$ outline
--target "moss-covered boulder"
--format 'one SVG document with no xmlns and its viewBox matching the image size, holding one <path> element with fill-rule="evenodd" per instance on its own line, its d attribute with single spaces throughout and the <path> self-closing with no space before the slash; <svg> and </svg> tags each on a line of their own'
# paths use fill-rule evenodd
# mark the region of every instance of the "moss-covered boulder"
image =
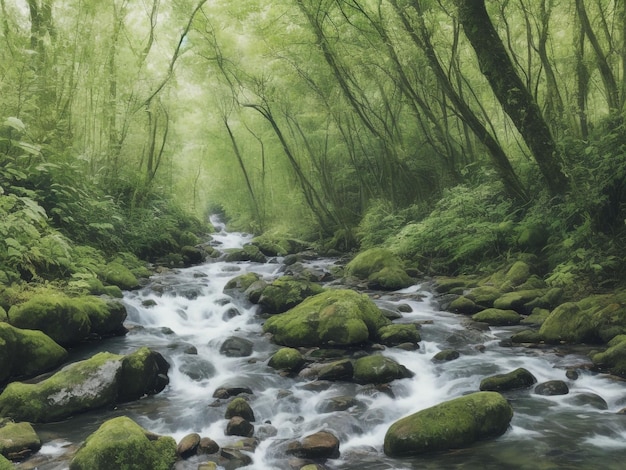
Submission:
<svg viewBox="0 0 626 470">
<path fill-rule="evenodd" d="M 61 364 L 67 358 L 67 351 L 42 332 L 17 328 L 7 323 L 0 323 L 0 384 L 11 377 L 28 376 L 33 376 L 51 369 Z"/>
<path fill-rule="evenodd" d="M 497 392 L 528 388 L 537 382 L 537 381 L 533 374 L 524 368 L 519 368 L 505 374 L 499 374 L 485 378 L 480 382 L 480 391 L 493 391 Z"/>
<path fill-rule="evenodd" d="M 594 364 L 601 370 L 609 371 L 610 373 L 620 377 L 626 378 L 626 335 L 618 335 L 608 342 L 608 348 L 602 352 L 593 354 L 591 358 Z"/>
<path fill-rule="evenodd" d="M 119 417 L 110 420 L 101 425 L 99 429 L 89 436 L 76 453 L 70 464 L 70 470 L 109 470 L 113 467 L 120 469 L 147 470 L 169 470 L 176 461 L 176 442 L 172 437 L 158 436 L 147 431 L 127 417 Z"/>
<path fill-rule="evenodd" d="M 543 338 L 541 334 L 536 330 L 526 329 L 528 330 L 523 330 L 518 332 L 511 336 L 511 341 L 516 344 L 523 343 L 530 343 L 537 344 L 542 342 Z"/>
<path fill-rule="evenodd" d="M 526 317 L 522 319 L 520 323 L 524 325 L 536 326 L 540 326 L 543 324 L 550 314 L 550 310 L 542 308 L 534 308 L 531 314 Z"/>
<path fill-rule="evenodd" d="M 354 381 L 360 384 L 381 384 L 390 382 L 397 379 L 408 378 L 413 377 L 414 374 L 405 367 L 392 359 L 381 355 L 372 355 L 357 359 L 354 363 L 353 377 Z"/>
<path fill-rule="evenodd" d="M 102 281 L 108 284 L 117 286 L 123 290 L 130 290 L 137 289 L 139 285 L 138 279 L 132 271 L 118 260 L 115 260 L 108 263 L 98 274 Z"/>
<path fill-rule="evenodd" d="M 237 416 L 245 419 L 250 422 L 254 422 L 256 419 L 253 411 L 249 403 L 244 398 L 240 397 L 236 397 L 228 404 L 225 413 L 225 419 L 230 419 Z"/>
<path fill-rule="evenodd" d="M 224 292 L 232 291 L 233 290 L 238 291 L 242 293 L 246 291 L 252 284 L 260 279 L 260 276 L 256 273 L 250 272 L 243 274 L 239 275 L 229 280 L 226 284 L 224 288 Z"/>
<path fill-rule="evenodd" d="M 513 310 L 523 314 L 527 314 L 531 313 L 532 309 L 536 307 L 536 300 L 544 296 L 548 292 L 544 289 L 535 289 L 531 290 L 524 290 L 509 292 L 506 293 L 494 301 L 493 306 L 495 308 L 503 310 Z"/>
<path fill-rule="evenodd" d="M 263 330 L 272 334 L 274 342 L 281 345 L 293 347 L 320 346 L 330 345 L 343 346 L 359 344 L 371 339 L 375 339 L 380 328 L 391 323 L 378 308 L 366 295 L 357 293 L 351 290 L 337 289 L 324 292 L 308 298 L 298 305 L 285 313 L 273 316 L 264 323 Z"/>
<path fill-rule="evenodd" d="M 258 247 L 254 245 L 248 244 L 241 248 L 234 248 L 226 250 L 226 256 L 225 260 L 228 262 L 249 262 L 264 263 L 268 261 L 264 254 L 260 251 Z"/>
<path fill-rule="evenodd" d="M 504 280 L 501 285 L 501 290 L 511 290 L 527 281 L 531 274 L 531 268 L 526 262 L 522 261 L 516 261 L 508 270 L 504 276 Z"/>
<path fill-rule="evenodd" d="M 504 310 L 493 308 L 488 308 L 472 316 L 472 320 L 479 322 L 487 323 L 492 326 L 501 326 L 516 325 L 520 323 L 522 317 L 516 312 L 512 310 Z"/>
<path fill-rule="evenodd" d="M 475 304 L 484 308 L 488 308 L 493 307 L 494 302 L 503 295 L 501 290 L 493 286 L 480 286 L 473 289 L 469 292 L 465 294 L 465 297 L 475 303 Z"/>
<path fill-rule="evenodd" d="M 282 276 L 271 283 L 264 288 L 260 297 L 257 303 L 262 306 L 264 312 L 274 314 L 284 312 L 297 305 L 308 297 L 321 293 L 325 290 L 318 284 L 304 280 L 297 280 L 290 276 Z"/>
<path fill-rule="evenodd" d="M 126 317 L 126 311 L 122 304 L 116 301 L 110 302 L 98 297 L 90 296 L 70 297 L 60 293 L 38 293 L 23 303 L 10 307 L 8 314 L 10 323 L 19 328 L 42 331 L 61 345 L 70 345 L 80 342 L 92 334 L 103 335 L 115 334 L 123 329 L 123 323 Z"/>
<path fill-rule="evenodd" d="M 477 305 L 474 301 L 469 298 L 464 296 L 460 296 L 452 301 L 449 305 L 448 310 L 454 313 L 462 314 L 467 315 L 472 315 L 484 309 L 484 307 Z"/>
<path fill-rule="evenodd" d="M 142 347 L 136 351 L 123 357 L 122 364 L 122 370 L 118 388 L 117 401 L 119 402 L 135 400 L 147 395 L 153 395 L 162 391 L 169 383 L 169 379 L 167 374 L 170 366 L 161 354 L 146 347 Z"/>
<path fill-rule="evenodd" d="M 11 461 L 10 461 L 2 455 L 0 455 L 0 470 L 15 470 L 15 467 Z M 1 270 L 0 274 L 2 274 Z"/>
<path fill-rule="evenodd" d="M 275 369 L 291 372 L 296 372 L 305 364 L 305 360 L 301 353 L 296 348 L 282 348 L 273 354 L 268 363 L 269 366 Z"/>
<path fill-rule="evenodd" d="M 97 354 L 89 359 L 68 365 L 47 379 L 34 384 L 17 382 L 11 382 L 0 395 L 0 416 L 12 418 L 16 420 L 38 423 L 51 422 L 67 418 L 75 414 L 139 397 L 163 388 L 158 386 L 168 379 L 160 376 L 163 370 L 153 365 L 157 361 L 147 348 L 142 348 L 135 353 L 124 356 L 104 352 Z M 141 391 L 141 385 L 147 388 Z"/>
<path fill-rule="evenodd" d="M 378 331 L 379 341 L 386 346 L 396 346 L 405 343 L 409 343 L 416 344 L 421 341 L 420 333 L 418 327 L 414 324 L 392 324 L 390 325 L 384 326 Z"/>
<path fill-rule="evenodd" d="M 507 430 L 513 415 L 513 409 L 504 397 L 498 393 L 492 392 L 478 392 L 439 404 L 406 417 L 394 423 L 387 431 L 384 441 L 384 451 L 386 455 L 394 457 L 410 456 L 465 447 L 477 441 L 500 436 Z"/>
<path fill-rule="evenodd" d="M 346 275 L 368 281 L 368 287 L 385 290 L 395 290 L 404 288 L 413 284 L 414 280 L 406 273 L 401 259 L 390 251 L 382 248 L 372 248 L 357 255 L 346 267 Z"/>
<path fill-rule="evenodd" d="M 24 422 L 17 423 L 11 422 L 0 425 L 0 454 L 5 457 L 12 460 L 21 460 L 40 450 L 42 444 L 40 439 L 30 423 Z"/>
</svg>

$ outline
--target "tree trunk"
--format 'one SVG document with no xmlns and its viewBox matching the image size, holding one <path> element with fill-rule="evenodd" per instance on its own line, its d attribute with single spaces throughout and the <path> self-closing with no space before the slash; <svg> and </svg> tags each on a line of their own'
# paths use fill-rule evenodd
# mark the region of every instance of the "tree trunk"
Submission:
<svg viewBox="0 0 626 470">
<path fill-rule="evenodd" d="M 481 71 L 485 76 L 498 100 L 520 133 L 537 162 L 551 192 L 557 194 L 565 192 L 568 186 L 567 178 L 561 167 L 561 162 L 557 151 L 556 144 L 536 102 L 516 72 L 514 66 L 503 45 L 489 17 L 483 0 L 457 0 L 459 18 L 467 37 L 476 53 Z"/>
</svg>

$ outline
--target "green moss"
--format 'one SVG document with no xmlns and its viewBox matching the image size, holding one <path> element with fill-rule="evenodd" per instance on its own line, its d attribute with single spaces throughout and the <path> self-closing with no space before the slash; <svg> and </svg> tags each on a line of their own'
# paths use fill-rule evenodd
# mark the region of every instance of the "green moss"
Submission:
<svg viewBox="0 0 626 470">
<path fill-rule="evenodd" d="M 16 420 L 32 422 L 50 422 L 66 418 L 80 412 L 115 403 L 119 386 L 118 379 L 122 366 L 122 356 L 115 355 L 110 353 L 100 353 L 87 360 L 68 365 L 49 378 L 35 384 L 30 384 L 15 382 L 9 384 L 0 396 L 0 416 L 10 417 Z"/>
<path fill-rule="evenodd" d="M 626 378 L 626 335 L 622 334 L 615 337 L 608 343 L 608 348 L 603 352 L 597 353 L 592 355 L 592 359 L 593 363 L 602 369 L 608 370 L 615 375 Z"/>
<path fill-rule="evenodd" d="M 399 257 L 387 249 L 379 248 L 372 248 L 357 255 L 346 267 L 346 275 L 367 280 L 372 287 L 388 290 L 395 290 L 413 285 L 413 280 L 407 275 L 404 269 L 403 264 Z"/>
<path fill-rule="evenodd" d="M 298 305 L 287 312 L 274 316 L 267 320 L 263 327 L 265 332 L 269 332 L 274 335 L 273 340 L 278 344 L 295 347 L 302 346 L 321 346 L 326 344 L 347 345 L 360 343 L 370 338 L 375 338 L 378 330 L 390 322 L 382 314 L 376 305 L 366 296 L 350 290 L 330 290 L 308 298 Z"/>
<path fill-rule="evenodd" d="M 505 374 L 499 374 L 485 378 L 480 382 L 480 391 L 504 391 L 524 388 L 528 388 L 537 382 L 536 378 L 527 370 L 523 368 L 519 368 Z"/>
<path fill-rule="evenodd" d="M 394 423 L 387 431 L 384 441 L 384 454 L 394 457 L 408 456 L 465 447 L 479 440 L 500 436 L 506 431 L 513 416 L 513 410 L 507 401 L 499 393 L 491 392 L 478 392 L 446 402 L 418 412 Z"/>
<path fill-rule="evenodd" d="M 7 324 L 0 324 L 0 337 L 13 337 L 15 342 L 13 353 L 10 358 L 10 362 L 12 365 L 12 376 L 33 376 L 49 370 L 61 364 L 67 358 L 67 351 L 42 332 L 33 330 L 18 329 Z M 10 334 L 6 334 L 10 330 Z"/>
<path fill-rule="evenodd" d="M 274 369 L 290 371 L 297 371 L 304 363 L 304 358 L 298 350 L 293 348 L 281 348 L 269 359 L 268 365 Z"/>
<path fill-rule="evenodd" d="M 229 419 L 236 416 L 243 418 L 250 422 L 255 422 L 255 416 L 253 411 L 248 402 L 244 398 L 240 397 L 237 397 L 230 401 L 225 412 L 225 419 Z"/>
<path fill-rule="evenodd" d="M 493 326 L 500 326 L 515 325 L 520 323 L 521 317 L 518 313 L 512 310 L 504 310 L 493 308 L 488 308 L 472 316 L 473 321 L 483 322 Z"/>
<path fill-rule="evenodd" d="M 597 342 L 597 337 L 590 310 L 582 310 L 579 305 L 572 302 L 568 302 L 557 307 L 545 320 L 541 326 L 539 332 L 547 343 L 552 343 L 565 342 L 572 343 Z"/>
<path fill-rule="evenodd" d="M 499 289 L 492 286 L 480 286 L 472 290 L 464 296 L 471 300 L 476 304 L 482 307 L 488 308 L 493 306 L 494 301 L 502 296 L 502 291 Z"/>
<path fill-rule="evenodd" d="M 373 355 L 360 358 L 354 362 L 354 366 L 353 377 L 356 382 L 362 384 L 378 384 L 387 383 L 397 379 L 407 378 L 413 375 L 408 369 L 391 359 L 381 355 Z"/>
<path fill-rule="evenodd" d="M 284 256 L 291 253 L 291 245 L 287 238 L 278 235 L 267 233 L 254 238 L 250 243 L 258 247 L 263 254 L 267 256 Z"/>
<path fill-rule="evenodd" d="M 126 401 L 138 399 L 147 394 L 152 394 L 160 392 L 169 382 L 166 378 L 166 374 L 169 368 L 169 364 L 165 360 L 160 354 L 146 347 L 143 347 L 132 353 L 124 356 L 118 396 L 118 401 Z"/>
<path fill-rule="evenodd" d="M 277 313 L 284 312 L 298 304 L 308 297 L 318 294 L 325 290 L 319 284 L 304 280 L 297 280 L 290 276 L 284 276 L 274 281 L 264 289 L 259 299 L 258 303 L 263 306 L 265 312 L 270 313 Z"/>
<path fill-rule="evenodd" d="M 421 337 L 417 326 L 413 324 L 393 324 L 391 325 L 383 326 L 378 332 L 379 339 L 382 344 L 389 346 L 395 346 L 404 343 L 413 343 L 415 344 L 421 341 Z"/>
<path fill-rule="evenodd" d="M 70 463 L 70 470 L 108 470 L 114 468 L 121 470 L 169 470 L 176 461 L 176 442 L 170 437 L 156 437 L 142 428 L 128 417 L 118 417 L 105 422 L 99 429 L 87 438 Z"/>
<path fill-rule="evenodd" d="M 124 265 L 119 261 L 112 261 L 106 265 L 104 269 L 99 274 L 99 276 L 105 283 L 118 286 L 121 290 L 131 290 L 139 287 L 139 283 L 136 276 L 132 273 L 130 269 Z"/>
<path fill-rule="evenodd" d="M 494 302 L 492 307 L 503 310 L 514 310 L 520 313 L 530 313 L 534 307 L 539 305 L 529 305 L 535 300 L 542 297 L 546 294 L 546 290 L 542 289 L 534 289 L 532 290 L 523 290 L 505 293 Z"/>
<path fill-rule="evenodd" d="M 530 272 L 531 268 L 528 264 L 522 261 L 516 261 L 509 269 L 506 273 L 501 288 L 504 290 L 509 290 L 518 286 L 524 283 L 530 276 Z"/>
<path fill-rule="evenodd" d="M 252 284 L 260 279 L 260 276 L 256 273 L 250 272 L 235 277 L 229 280 L 225 286 L 223 291 L 234 289 L 238 290 L 242 292 L 249 288 Z"/>
<path fill-rule="evenodd" d="M 1 305 L 0 308 L 0 322 L 7 322 L 8 320 L 8 316 L 6 311 Z"/>
<path fill-rule="evenodd" d="M 27 453 L 33 453 L 38 451 L 41 447 L 41 440 L 33 428 L 30 423 L 25 422 L 15 423 L 9 422 L 0 428 L 0 454 L 6 457 L 21 455 L 22 457 Z"/>
<path fill-rule="evenodd" d="M 15 470 L 15 467 L 13 463 L 4 457 L 5 456 L 0 455 L 0 470 Z"/>
</svg>

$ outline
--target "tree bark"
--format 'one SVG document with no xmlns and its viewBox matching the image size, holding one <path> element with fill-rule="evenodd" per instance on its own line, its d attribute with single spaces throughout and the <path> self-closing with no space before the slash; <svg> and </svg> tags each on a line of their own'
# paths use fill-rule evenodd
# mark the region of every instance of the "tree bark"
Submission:
<svg viewBox="0 0 626 470">
<path fill-rule="evenodd" d="M 548 126 L 536 102 L 516 72 L 513 64 L 502 43 L 487 12 L 484 0 L 457 0 L 459 19 L 478 59 L 481 71 L 488 81 L 497 99 L 516 127 L 533 155 L 545 179 L 549 189 L 554 194 L 564 193 L 568 187 L 568 180 L 562 169 L 555 142 Z"/>
</svg>

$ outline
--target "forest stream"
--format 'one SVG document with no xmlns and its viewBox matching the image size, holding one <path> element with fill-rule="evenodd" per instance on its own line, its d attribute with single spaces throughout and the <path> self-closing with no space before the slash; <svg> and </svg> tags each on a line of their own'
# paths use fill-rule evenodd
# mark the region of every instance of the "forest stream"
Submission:
<svg viewBox="0 0 626 470">
<path fill-rule="evenodd" d="M 584 349 L 572 349 L 511 347 L 506 340 L 520 327 L 469 329 L 465 317 L 439 310 L 436 298 L 424 284 L 393 292 L 367 292 L 379 306 L 402 314 L 396 322 L 421 323 L 421 341 L 416 351 L 388 347 L 381 352 L 411 370 L 415 377 L 392 381 L 388 391 L 341 381 L 318 383 L 306 378 L 286 376 L 267 366 L 268 358 L 278 349 L 262 331 L 263 317 L 258 314 L 258 306 L 248 303 L 243 297 L 224 293 L 224 286 L 233 277 L 252 270 L 267 279 L 277 278 L 286 269 L 280 258 L 266 264 L 212 260 L 201 265 L 154 275 L 142 289 L 125 293 L 128 334 L 72 351 L 74 361 L 85 358 L 100 350 L 126 354 L 143 345 L 158 351 L 170 362 L 169 385 L 161 393 L 109 409 L 86 413 L 62 422 L 36 426 L 44 445 L 38 454 L 17 467 L 56 470 L 65 469 L 75 448 L 105 420 L 125 414 L 151 432 L 174 437 L 177 442 L 192 432 L 212 438 L 223 448 L 242 439 L 226 435 L 224 413 L 228 400 L 213 397 L 219 387 L 248 387 L 252 393 L 246 395 L 255 415 L 255 436 L 261 442 L 248 454 L 253 460 L 247 469 L 290 469 L 289 459 L 280 450 L 280 443 L 327 429 L 340 439 L 340 457 L 325 462 L 328 469 L 380 470 L 385 469 L 601 469 L 624 468 L 626 429 L 626 416 L 617 413 L 626 406 L 626 386 L 619 380 L 587 371 L 584 366 L 589 362 Z M 533 388 L 504 393 L 515 411 L 508 431 L 499 438 L 480 442 L 464 449 L 416 458 L 389 458 L 382 451 L 383 437 L 391 424 L 408 414 L 478 390 L 481 379 L 490 375 L 507 372 L 522 366 L 527 369 L 541 382 L 557 379 L 567 382 L 569 393 L 555 397 L 535 394 Z M 225 339 L 234 336 L 253 342 L 252 354 L 245 357 L 229 357 L 219 352 Z M 223 225 L 215 224 L 223 230 L 212 237 L 217 249 L 243 246 L 251 238 L 244 234 L 225 232 Z M 431 360 L 438 351 L 452 348 L 460 352 L 459 359 L 438 364 Z M 176 469 L 197 469 L 207 456 L 195 456 L 177 464 Z M 346 410 L 326 412 L 335 397 L 352 397 Z M 319 259 L 306 262 L 311 269 L 326 271 L 338 260 Z M 338 287 L 337 281 L 330 281 L 328 287 Z"/>
</svg>

